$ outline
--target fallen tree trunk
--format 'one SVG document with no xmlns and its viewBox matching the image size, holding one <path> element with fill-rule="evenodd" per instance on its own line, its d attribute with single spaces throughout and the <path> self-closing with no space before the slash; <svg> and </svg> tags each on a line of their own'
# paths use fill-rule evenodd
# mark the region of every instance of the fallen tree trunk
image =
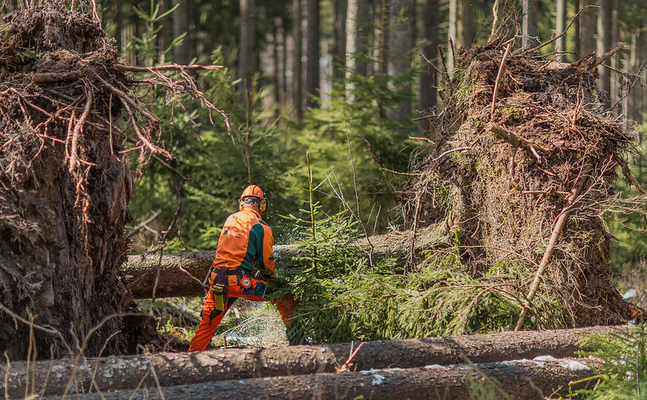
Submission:
<svg viewBox="0 0 647 400">
<path fill-rule="evenodd" d="M 127 261 L 122 267 L 122 271 L 131 285 L 132 291 L 135 298 L 157 298 L 183 296 L 204 296 L 205 288 L 202 284 L 215 256 L 215 250 L 206 251 L 177 253 L 160 256 L 155 254 L 129 256 Z M 274 249 L 274 257 L 278 265 L 286 264 L 289 259 L 297 254 L 298 250 L 297 246 L 286 246 L 276 245 Z"/>
<path fill-rule="evenodd" d="M 83 359 L 81 363 L 65 360 L 27 364 L 23 362 L 3 366 L 1 373 L 5 378 L 0 392 L 8 393 L 10 397 L 21 396 L 31 393 L 50 396 L 61 395 L 72 386 L 77 393 L 138 388 L 141 384 L 150 387 L 200 383 L 213 380 L 229 380 L 265 377 L 303 375 L 334 371 L 346 363 L 351 353 L 360 343 L 350 343 L 259 349 L 223 349 L 192 353 L 162 353 L 154 355 L 112 358 Z M 570 357 L 579 349 L 575 344 L 587 334 L 611 332 L 617 327 L 594 327 L 566 330 L 507 332 L 480 335 L 365 342 L 353 359 L 351 369 L 363 370 L 395 367 L 410 368 L 441 364 L 445 365 L 465 362 L 465 358 L 477 363 L 486 363 L 516 359 L 527 359 L 546 354 L 556 357 Z M 32 382 L 31 377 L 40 377 L 36 382 Z"/>
<path fill-rule="evenodd" d="M 400 398 L 411 400 L 441 399 L 445 400 L 470 398 L 470 388 L 477 382 L 494 379 L 500 384 L 499 389 L 517 399 L 543 399 L 547 396 L 568 394 L 569 383 L 594 376 L 593 368 L 601 365 L 600 360 L 553 359 L 555 358 L 536 360 L 523 360 L 476 364 L 472 366 L 460 365 L 443 366 L 433 365 L 407 369 L 378 369 L 341 373 L 320 373 L 314 378 L 310 376 L 285 376 L 272 378 L 222 381 L 167 387 L 152 386 L 139 389 L 77 396 L 78 399 L 156 399 L 189 398 L 195 400 L 219 398 L 250 398 L 306 400 L 315 399 L 351 399 L 362 398 L 375 400 Z"/>
<path fill-rule="evenodd" d="M 122 271 L 131 285 L 132 291 L 135 298 L 157 298 L 183 296 L 204 296 L 205 288 L 202 284 L 215 255 L 215 250 L 195 252 L 184 252 L 160 256 L 154 254 L 129 256 L 127 262 L 122 265 Z M 360 240 L 355 245 L 363 247 L 372 252 L 375 259 L 382 256 L 406 258 L 410 256 L 412 245 L 416 253 L 443 241 L 444 232 L 435 228 L 420 229 L 415 238 L 412 232 L 399 232 Z M 291 260 L 299 255 L 301 248 L 294 245 L 274 245 L 274 256 L 278 270 L 290 268 Z"/>
</svg>

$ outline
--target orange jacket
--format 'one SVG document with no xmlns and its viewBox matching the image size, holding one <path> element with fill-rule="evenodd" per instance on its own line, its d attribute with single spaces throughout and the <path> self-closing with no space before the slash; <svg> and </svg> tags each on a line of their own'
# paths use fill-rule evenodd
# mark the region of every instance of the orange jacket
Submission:
<svg viewBox="0 0 647 400">
<path fill-rule="evenodd" d="M 220 235 L 215 257 L 212 267 L 230 270 L 234 270 L 241 266 L 249 271 L 260 270 L 268 271 L 273 276 L 275 267 L 273 256 L 273 247 L 274 241 L 271 229 L 254 210 L 247 209 L 228 216 Z"/>
</svg>

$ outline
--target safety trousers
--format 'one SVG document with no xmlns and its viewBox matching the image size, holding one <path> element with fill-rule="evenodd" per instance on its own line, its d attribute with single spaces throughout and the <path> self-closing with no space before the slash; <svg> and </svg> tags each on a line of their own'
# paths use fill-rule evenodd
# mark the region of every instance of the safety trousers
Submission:
<svg viewBox="0 0 647 400">
<path fill-rule="evenodd" d="M 223 311 L 216 309 L 213 291 L 210 289 L 207 293 L 203 305 L 200 324 L 190 344 L 189 352 L 205 350 L 227 311 L 234 303 L 237 298 L 241 298 L 256 301 L 270 301 L 265 297 L 268 293 L 268 283 L 263 280 L 248 276 L 240 268 L 235 271 L 220 271 L 228 274 L 228 286 L 227 295 L 228 299 L 225 304 Z M 286 296 L 274 302 L 286 328 L 290 323 L 290 319 L 293 309 L 293 300 L 291 296 Z"/>
</svg>

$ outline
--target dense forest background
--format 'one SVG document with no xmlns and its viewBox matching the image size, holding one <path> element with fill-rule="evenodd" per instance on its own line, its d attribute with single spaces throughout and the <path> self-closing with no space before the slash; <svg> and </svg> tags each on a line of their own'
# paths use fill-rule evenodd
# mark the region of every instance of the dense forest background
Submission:
<svg viewBox="0 0 647 400">
<path fill-rule="evenodd" d="M 647 105 L 644 64 L 647 47 L 647 31 L 640 1 L 598 0 L 505 1 L 433 0 L 162 0 L 136 1 L 97 1 L 95 11 L 127 61 L 132 65 L 149 66 L 168 64 L 217 64 L 225 68 L 194 74 L 207 98 L 219 109 L 207 109 L 187 98 L 182 105 L 150 89 L 141 94 L 164 123 L 163 136 L 157 140 L 176 157 L 166 165 L 178 172 L 172 175 L 162 163 L 150 162 L 136 171 L 136 196 L 130 207 L 135 217 L 131 233 L 133 254 L 158 247 L 164 241 L 166 252 L 215 248 L 221 223 L 236 207 L 236 199 L 243 187 L 252 182 L 264 188 L 270 199 L 268 219 L 280 244 L 297 240 L 292 223 L 280 216 L 304 216 L 315 201 L 319 213 L 332 215 L 344 209 L 360 221 L 365 235 L 407 228 L 398 210 L 409 194 L 402 189 L 419 161 L 419 154 L 438 148 L 443 134 L 426 122 L 437 106 L 460 48 L 485 45 L 494 25 L 505 19 L 518 27 L 517 45 L 531 48 L 541 43 L 549 43 L 538 50 L 556 61 L 570 63 L 592 55 L 601 55 L 620 44 L 625 46 L 598 69 L 600 89 L 609 94 L 598 110 L 622 118 L 627 130 L 637 132 L 639 147 L 643 148 L 643 113 Z M 612 265 L 619 270 L 638 267 L 645 257 L 644 217 L 612 209 L 606 218 L 615 240 Z M 637 151 L 629 163 L 638 182 L 645 183 L 643 154 Z M 634 187 L 622 184 L 618 189 L 627 197 L 634 195 Z M 314 198 L 309 198 L 308 187 L 314 189 Z"/>
</svg>

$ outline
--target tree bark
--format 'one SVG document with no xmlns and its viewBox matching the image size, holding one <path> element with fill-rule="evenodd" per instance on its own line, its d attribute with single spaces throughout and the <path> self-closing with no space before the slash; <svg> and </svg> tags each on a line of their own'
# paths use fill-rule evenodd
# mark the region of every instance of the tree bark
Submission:
<svg viewBox="0 0 647 400">
<path fill-rule="evenodd" d="M 255 28 L 255 15 L 256 13 L 254 0 L 240 0 L 240 14 L 241 20 L 240 29 L 239 74 L 241 81 L 239 88 L 241 92 L 249 91 L 251 87 L 255 69 L 254 66 L 254 50 Z"/>
<path fill-rule="evenodd" d="M 412 51 L 414 46 L 415 32 L 415 0 L 392 0 L 389 4 L 389 14 L 388 51 L 388 74 L 392 77 L 403 74 L 410 70 L 412 66 Z M 396 86 L 391 83 L 390 88 L 400 94 L 403 98 L 398 102 L 398 106 L 392 109 L 388 110 L 387 114 L 394 119 L 400 119 L 411 118 L 411 82 L 403 82 Z"/>
<path fill-rule="evenodd" d="M 334 0 L 335 13 L 334 16 L 334 39 L 332 52 L 333 66 L 333 79 L 337 82 L 342 82 L 345 74 L 346 58 L 346 26 L 347 4 L 347 0 Z"/>
<path fill-rule="evenodd" d="M 537 0 L 523 0 L 523 13 L 522 36 L 522 46 L 524 49 L 533 48 L 538 45 L 539 41 L 538 36 L 537 5 Z"/>
<path fill-rule="evenodd" d="M 79 366 L 69 360 L 45 361 L 29 364 L 22 362 L 3 366 L 1 384 L 0 391 L 8 393 L 10 397 L 23 396 L 32 376 L 42 377 L 50 375 L 48 379 L 40 379 L 26 391 L 49 396 L 61 395 L 71 381 L 78 392 L 133 389 L 141 385 L 149 387 L 164 386 L 268 377 L 286 376 L 287 383 L 296 376 L 335 372 L 337 368 L 345 364 L 353 350 L 358 348 L 359 342 L 347 343 L 260 349 L 220 349 L 194 353 L 166 353 L 133 357 L 86 359 Z M 465 358 L 475 363 L 497 363 L 507 372 L 497 377 L 509 382 L 519 378 L 499 361 L 529 359 L 548 354 L 555 358 L 570 357 L 580 348 L 575 344 L 587 334 L 612 332 L 615 328 L 605 327 L 565 330 L 509 332 L 480 335 L 365 342 L 351 361 L 350 370 L 362 370 L 392 368 L 416 368 L 430 366 L 421 370 L 436 371 L 433 375 L 440 375 L 436 366 L 465 363 Z M 326 375 L 319 375 L 315 378 L 309 376 L 296 380 L 313 382 Z M 432 378 L 417 371 L 418 377 Z M 168 396 L 166 398 L 187 398 L 183 397 Z M 458 371 L 455 368 L 442 371 Z"/>
<path fill-rule="evenodd" d="M 578 23 L 579 29 L 579 36 L 577 42 L 578 45 L 576 51 L 579 56 L 582 57 L 595 53 L 596 49 L 595 35 L 596 27 L 596 21 L 597 9 L 592 7 L 581 13 Z M 580 10 L 590 5 L 595 5 L 595 0 L 580 0 Z"/>
<path fill-rule="evenodd" d="M 356 73 L 363 76 L 367 75 L 368 71 L 368 66 L 366 61 L 360 57 L 368 52 L 368 43 L 370 12 L 369 0 L 348 0 L 347 4 L 348 8 L 346 20 L 346 62 L 348 69 L 348 73 Z"/>
<path fill-rule="evenodd" d="M 318 103 L 313 97 L 319 97 L 320 81 L 320 57 L 321 53 L 320 48 L 320 4 L 319 0 L 307 0 L 307 32 L 306 36 L 307 40 L 306 49 L 307 58 L 306 71 L 306 101 L 307 107 L 316 107 Z"/>
<path fill-rule="evenodd" d="M 567 25 L 568 4 L 568 0 L 557 0 L 556 5 L 556 25 L 555 34 L 560 35 L 565 29 Z M 564 53 L 566 50 L 566 34 L 556 40 L 555 44 L 556 56 L 556 60 L 559 62 L 563 62 L 565 57 L 564 58 Z"/>
<path fill-rule="evenodd" d="M 425 0 L 422 2 L 421 21 L 421 38 L 426 40 L 430 43 L 421 50 L 428 61 L 435 64 L 438 53 L 438 26 L 439 14 L 438 0 Z M 437 99 L 437 82 L 436 69 L 423 60 L 422 64 L 420 80 L 420 93 L 419 108 L 421 111 L 428 110 L 436 105 Z M 434 140 L 429 129 L 428 123 L 425 119 L 424 131 L 429 133 L 431 139 Z"/>
<path fill-rule="evenodd" d="M 450 0 L 449 5 L 449 20 L 448 35 L 453 47 L 448 53 L 447 67 L 450 72 L 453 70 L 455 53 L 454 55 L 451 50 L 457 50 L 461 47 L 467 47 L 471 46 L 473 38 L 473 14 L 470 0 Z"/>
<path fill-rule="evenodd" d="M 182 40 L 179 46 L 175 47 L 173 51 L 173 61 L 178 64 L 187 65 L 190 61 L 190 47 L 188 35 L 189 28 L 188 13 L 188 0 L 173 0 L 173 6 L 178 5 L 177 9 L 172 13 L 173 19 L 173 35 L 175 39 L 182 35 L 185 35 Z"/>
<path fill-rule="evenodd" d="M 572 382 L 594 376 L 593 368 L 602 364 L 596 360 L 561 359 L 546 361 L 524 360 L 462 366 L 430 366 L 407 369 L 397 368 L 343 373 L 339 374 L 329 373 L 318 374 L 315 378 L 307 376 L 287 376 L 268 379 L 254 379 L 165 387 L 149 387 L 134 391 L 130 390 L 74 397 L 87 400 L 92 399 L 102 400 L 132 398 L 137 399 L 179 399 L 189 398 L 195 400 L 219 398 L 251 398 L 303 400 L 320 399 L 350 400 L 360 398 L 379 400 L 403 399 L 412 400 L 462 400 L 470 398 L 470 388 L 477 382 L 497 380 L 500 384 L 500 389 L 515 399 L 542 400 L 548 395 L 567 395 Z M 580 384 L 573 384 L 574 389 L 584 387 Z"/>
<path fill-rule="evenodd" d="M 303 98 L 304 94 L 303 85 L 303 64 L 302 60 L 303 54 L 303 5 L 302 0 L 294 0 L 293 5 L 293 19 L 294 23 L 293 34 L 294 51 L 293 52 L 293 85 L 292 83 L 293 104 L 295 119 L 300 122 L 303 118 L 304 110 L 304 105 Z"/>
<path fill-rule="evenodd" d="M 599 0 L 598 26 L 597 47 L 597 55 L 598 57 L 606 53 L 612 46 L 612 0 Z M 598 68 L 600 87 L 602 94 L 602 101 L 605 108 L 610 107 L 610 102 L 611 78 L 610 69 L 601 64 Z"/>
</svg>

